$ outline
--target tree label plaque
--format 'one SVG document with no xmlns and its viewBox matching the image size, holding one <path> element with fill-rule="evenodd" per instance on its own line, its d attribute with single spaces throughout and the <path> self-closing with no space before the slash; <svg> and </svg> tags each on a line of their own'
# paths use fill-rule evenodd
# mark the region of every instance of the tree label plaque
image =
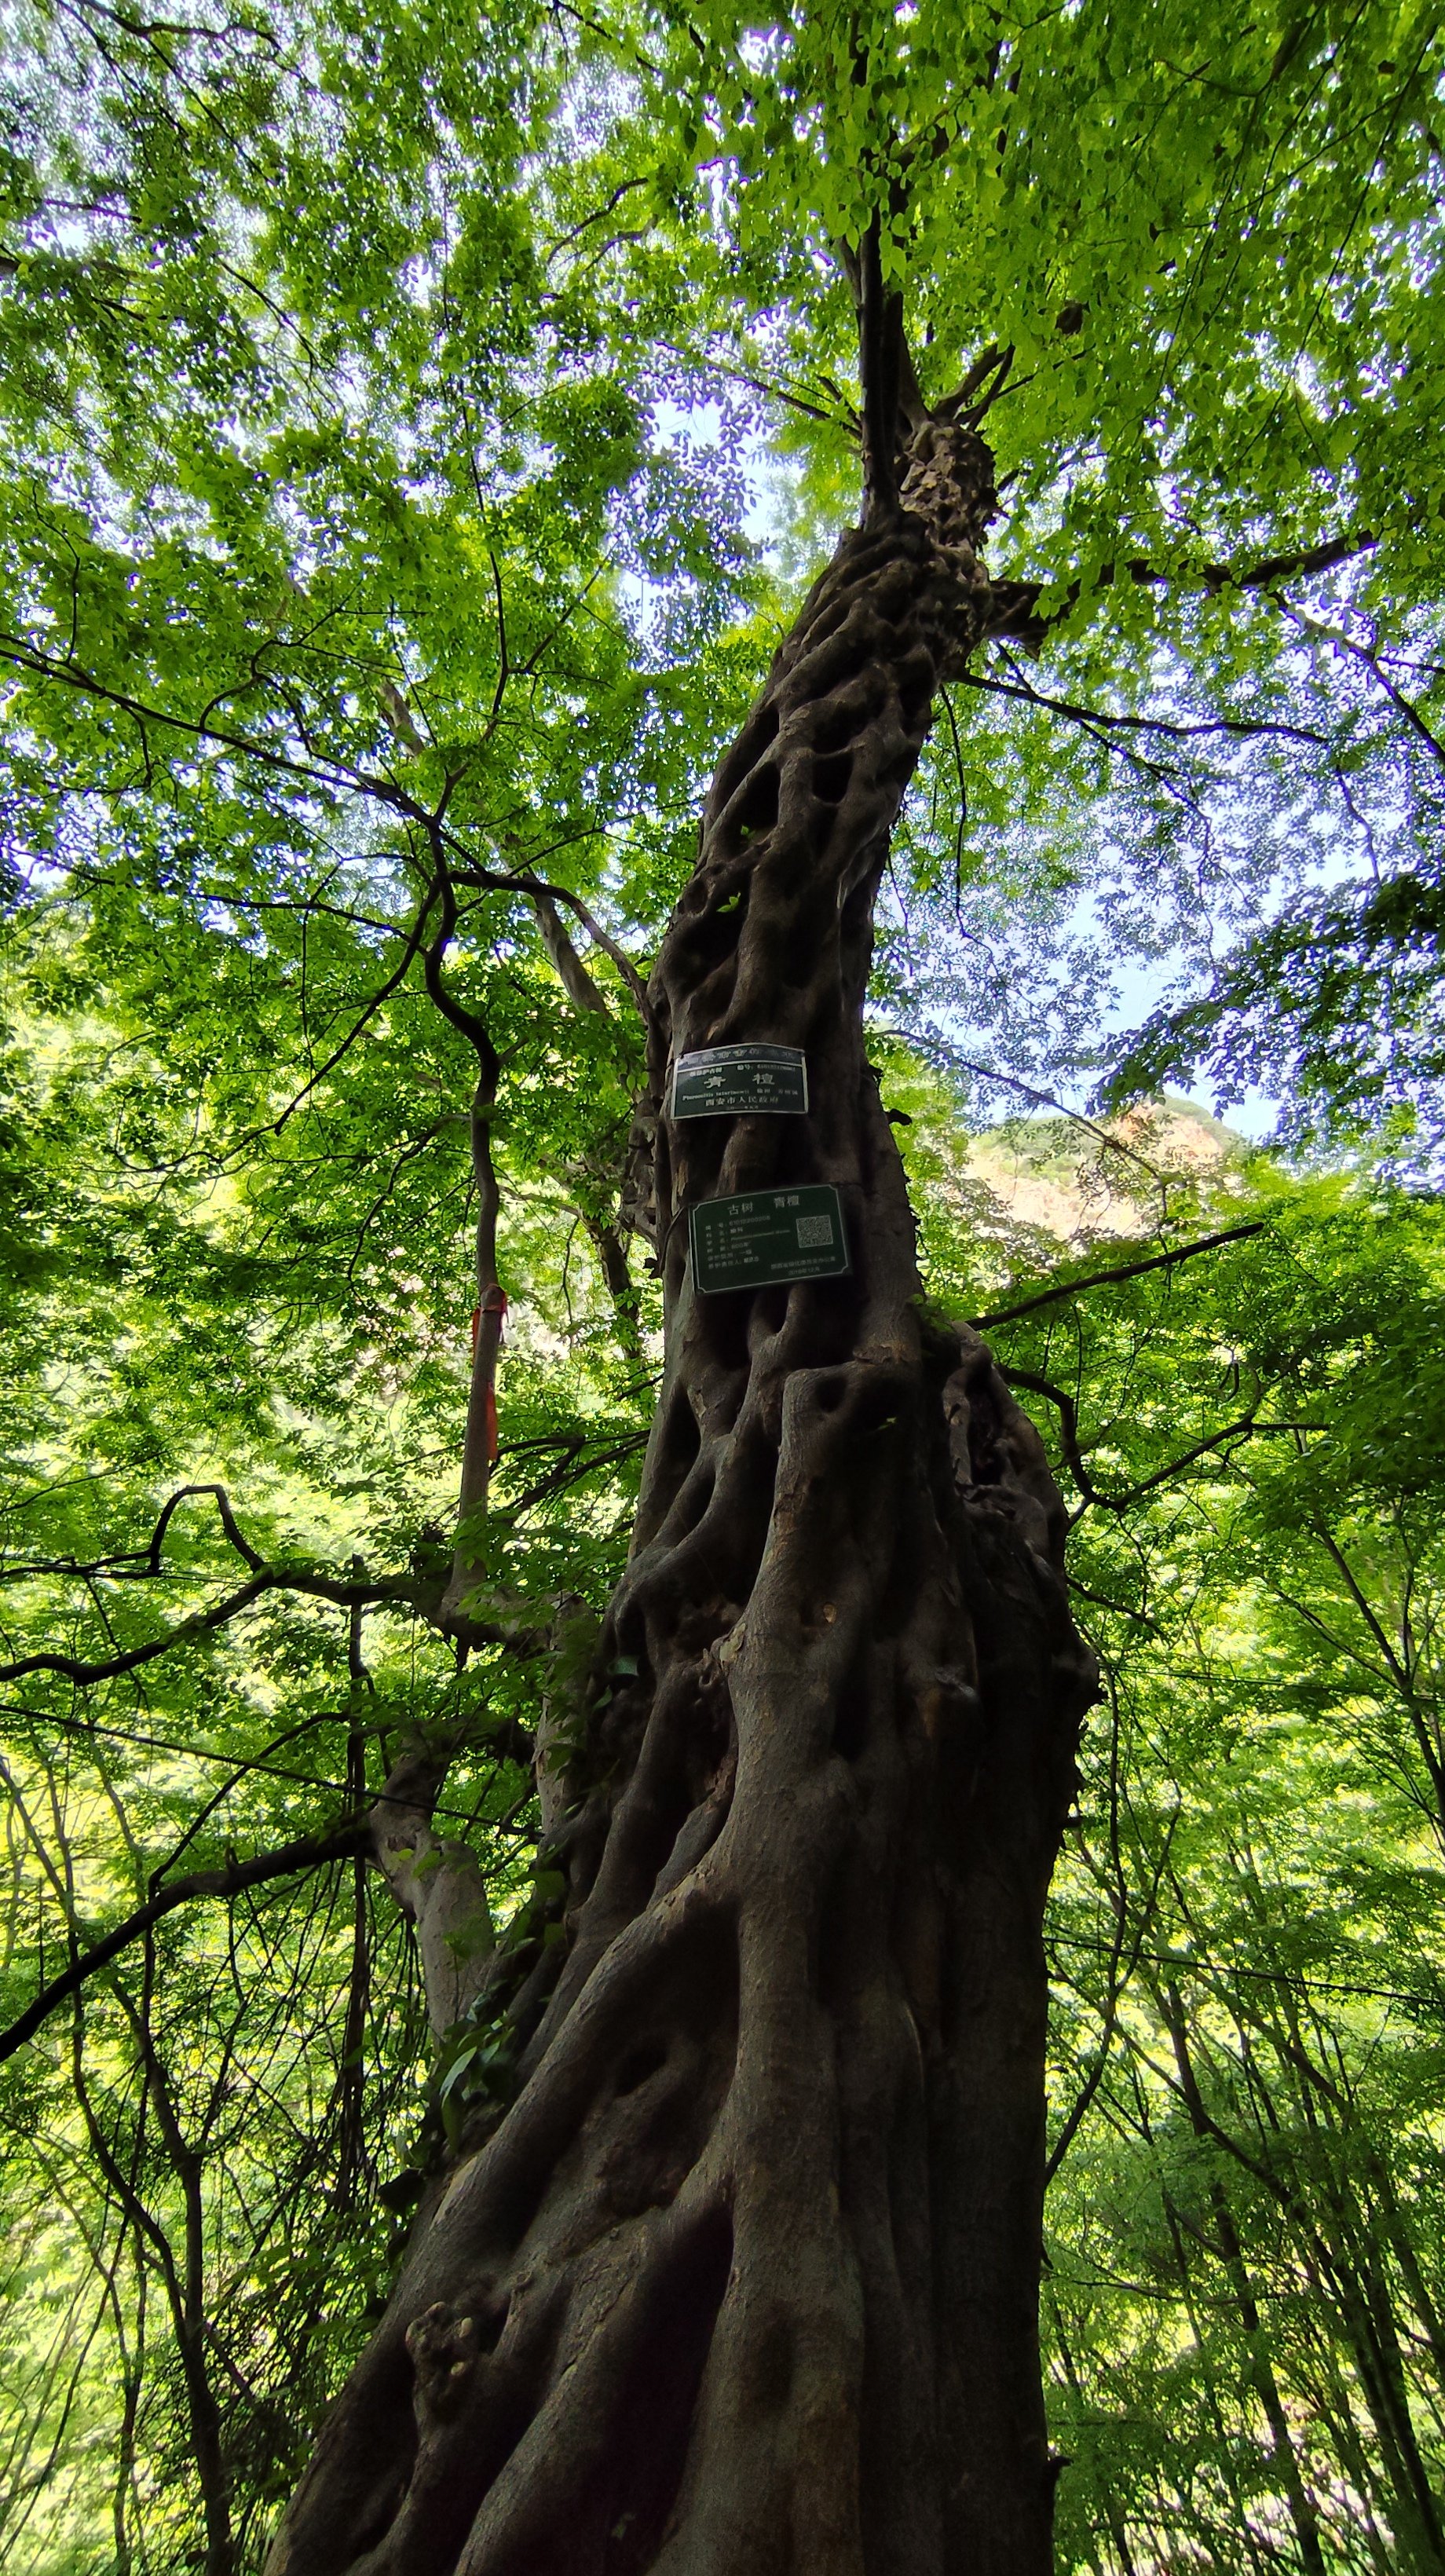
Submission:
<svg viewBox="0 0 1445 2576">
<path fill-rule="evenodd" d="M 809 1106 L 806 1058 L 803 1049 L 757 1042 L 684 1052 L 676 1060 L 669 1088 L 669 1112 L 675 1120 L 709 1115 L 806 1114 Z"/>
<path fill-rule="evenodd" d="M 850 1268 L 839 1195 L 832 1185 L 818 1184 L 703 1202 L 689 1212 L 689 1229 L 694 1282 L 702 1294 L 797 1280 L 845 1275 Z"/>
</svg>

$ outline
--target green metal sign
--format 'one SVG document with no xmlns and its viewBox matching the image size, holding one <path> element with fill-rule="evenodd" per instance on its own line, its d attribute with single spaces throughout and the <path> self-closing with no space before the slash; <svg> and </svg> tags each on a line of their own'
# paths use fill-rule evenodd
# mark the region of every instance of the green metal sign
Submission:
<svg viewBox="0 0 1445 2576">
<path fill-rule="evenodd" d="M 773 1283 L 844 1275 L 850 1268 L 839 1195 L 832 1185 L 818 1184 L 703 1202 L 690 1211 L 689 1226 L 694 1282 L 704 1295 Z"/>
<path fill-rule="evenodd" d="M 684 1053 L 677 1058 L 670 1085 L 668 1107 L 674 1120 L 711 1115 L 806 1114 L 809 1106 L 806 1058 L 802 1049 L 762 1043 L 732 1045 Z"/>
</svg>

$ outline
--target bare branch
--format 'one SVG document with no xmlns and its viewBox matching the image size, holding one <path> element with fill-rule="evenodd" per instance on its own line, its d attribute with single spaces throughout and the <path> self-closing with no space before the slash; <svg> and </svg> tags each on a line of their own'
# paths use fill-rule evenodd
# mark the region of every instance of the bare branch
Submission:
<svg viewBox="0 0 1445 2576">
<path fill-rule="evenodd" d="M 1326 747 L 1329 738 L 1317 729 L 1261 719 L 1247 719 L 1224 716 L 1195 723 L 1182 723 L 1159 717 L 1121 713 L 1077 704 L 1033 687 L 1006 655 L 1011 677 L 1007 682 L 971 671 L 960 675 L 965 685 L 987 693 L 1022 700 L 1048 712 L 1060 714 L 1091 729 L 1156 734 L 1183 741 L 1223 734 L 1235 738 L 1278 737 Z"/>
<path fill-rule="evenodd" d="M 422 819 L 424 810 L 391 780 L 337 761 L 299 761 L 255 739 L 214 725 L 209 720 L 184 717 L 146 703 L 101 681 L 73 656 L 48 655 L 18 637 L 0 636 L 0 662 L 35 678 L 52 680 L 130 716 L 143 731 L 148 725 L 179 734 L 195 742 L 210 742 L 280 773 L 345 793 L 361 792 L 414 819 Z"/>
<path fill-rule="evenodd" d="M 1202 1253 L 1232 1242 L 1254 1236 L 1267 1230 L 1267 1220 L 1259 1219 L 1217 1232 L 1180 1247 L 1128 1264 L 1097 1272 L 1043 1291 L 1016 1305 L 969 1321 L 973 1330 L 982 1332 L 1021 1318 L 1052 1303 L 1094 1287 L 1126 1281 L 1155 1270 L 1171 1267 Z"/>
<path fill-rule="evenodd" d="M 402 955 L 396 967 L 365 1005 L 345 1037 L 325 1061 L 293 1097 L 273 1124 L 273 1132 L 279 1134 L 291 1117 L 313 1091 L 338 1067 L 376 1013 L 398 989 L 422 944 L 425 928 L 438 889 L 433 884 L 426 892 L 405 942 Z"/>
<path fill-rule="evenodd" d="M 295 1592 L 343 1606 L 364 1602 L 402 1601 L 423 1609 L 424 1586 L 407 1580 L 365 1584 L 345 1583 L 300 1568 L 262 1567 L 246 1584 L 205 1610 L 194 1614 L 160 1637 L 96 1663 L 46 1650 L 0 1668 L 0 1684 L 9 1684 L 39 1672 L 52 1672 L 83 1688 L 136 1670 L 175 1647 L 217 1632 L 260 1598 L 273 1591 Z"/>
<path fill-rule="evenodd" d="M 575 1007 L 581 1012 L 606 1016 L 607 1004 L 562 923 L 551 896 L 539 892 L 532 898 L 544 944 L 561 981 Z"/>
<path fill-rule="evenodd" d="M 1110 1495 L 1095 1487 L 1085 1467 L 1079 1445 L 1077 1407 L 1069 1394 L 1041 1375 L 997 1363 L 1007 1383 L 1041 1395 L 1054 1405 L 1059 1413 L 1061 1445 L 1083 1503 L 1120 1515 L 1149 1493 L 1203 1457 L 1252 1432 L 1257 1427 L 1253 1410 L 1201 1441 L 1119 1495 Z"/>
<path fill-rule="evenodd" d="M 431 831 L 441 884 L 442 910 L 438 933 L 425 952 L 426 989 L 438 1010 L 468 1040 L 476 1060 L 476 1080 L 468 1112 L 473 1186 L 476 1192 L 475 1273 L 477 1303 L 452 1567 L 437 1619 L 445 1629 L 461 1620 L 463 1599 L 484 1579 L 484 1566 L 469 1526 L 485 1506 L 496 1447 L 495 1373 L 506 1301 L 497 1276 L 497 1240 L 500 1196 L 490 1132 L 502 1062 L 483 1019 L 456 999 L 443 980 L 443 963 L 457 919 L 456 896 L 446 865 L 441 825 Z"/>
<path fill-rule="evenodd" d="M 1290 623 L 1342 650 L 1365 669 L 1407 724 L 1438 761 L 1445 765 L 1445 743 L 1428 724 L 1416 704 L 1398 688 L 1385 669 L 1378 653 L 1338 627 L 1316 619 L 1284 602 L 1275 602 L 1276 606 Z"/>
<path fill-rule="evenodd" d="M 117 1581 L 151 1580 L 162 1572 L 161 1553 L 169 1524 L 184 1499 L 207 1494 L 216 1498 L 223 1528 L 230 1544 L 253 1572 L 261 1570 L 265 1561 L 242 1534 L 225 1488 L 215 1484 L 183 1486 L 171 1495 L 162 1508 L 147 1546 L 87 1561 L 70 1558 L 50 1558 L 18 1563 L 0 1571 L 0 1581 L 7 1583 L 62 1576 L 83 1579 L 103 1575 Z"/>
<path fill-rule="evenodd" d="M 248 1542 L 241 1531 L 226 1489 L 221 1484 L 199 1484 L 182 1487 L 170 1496 L 161 1511 L 146 1555 L 147 1572 L 159 1574 L 161 1551 L 170 1522 L 181 1502 L 192 1497 L 210 1496 L 215 1499 L 223 1530 L 229 1543 L 254 1573 L 264 1569 L 265 1559 Z"/>
<path fill-rule="evenodd" d="M 1162 571 L 1144 558 L 1133 558 L 1121 567 L 1112 563 L 1102 566 L 1094 578 L 1094 590 L 1101 592 L 1113 586 L 1121 574 L 1142 586 L 1168 585 L 1178 581 L 1195 584 L 1214 596 L 1226 590 L 1267 590 L 1283 579 L 1317 575 L 1374 548 L 1380 540 L 1372 531 L 1342 536 L 1296 554 L 1271 556 L 1249 566 L 1210 562 L 1175 573 Z M 1041 581 L 1000 579 L 992 585 L 993 603 L 984 628 L 987 638 L 1009 637 L 1036 651 L 1050 632 L 1068 618 L 1084 593 L 1080 581 L 1069 583 L 1059 608 L 1044 616 L 1037 605 L 1047 585 Z"/>
<path fill-rule="evenodd" d="M 869 517 L 887 513 L 897 505 L 896 443 L 898 404 L 897 345 L 901 337 L 901 298 L 885 289 L 881 261 L 881 217 L 876 213 L 864 234 L 859 251 L 858 297 L 860 369 L 862 381 L 865 505 Z"/>
<path fill-rule="evenodd" d="M 277 1763 L 263 1756 L 247 1757 L 194 1742 L 184 1742 L 145 1731 L 117 1727 L 97 1718 L 21 1704 L 5 1703 L 5 1714 L 25 1717 L 87 1745 L 93 1755 L 97 1750 L 94 1738 L 139 1749 L 172 1753 L 196 1762 L 223 1765 L 232 1775 L 226 1791 L 242 1778 L 254 1774 L 344 1798 L 351 1794 L 347 1780 Z M 494 1739 L 507 1758 L 526 1767 L 532 1755 L 520 1720 L 511 1719 L 504 1735 Z M 344 1719 L 348 1712 L 333 1711 L 310 1715 L 302 1724 L 288 1729 L 271 1743 L 283 1745 L 315 1725 Z M 432 1813 L 465 1826 L 476 1822 L 474 1810 L 436 1804 Z M 546 1642 L 540 1634 L 526 1646 L 541 1652 Z M 502 1830 L 496 1819 L 487 1819 L 490 1829 Z"/>
<path fill-rule="evenodd" d="M 303 1836 L 273 1852 L 211 1870 L 194 1872 L 165 1886 L 105 1936 L 73 1959 L 69 1966 L 43 1988 L 23 2013 L 0 2036 L 0 2064 L 33 2038 L 50 2014 L 168 1914 L 187 1902 L 202 1898 L 226 1899 L 253 1886 L 314 1867 L 364 1846 L 369 1832 L 368 1816 L 347 1819 L 325 1833 Z"/>
<path fill-rule="evenodd" d="M 652 186 L 651 174 L 624 180 L 615 187 L 603 205 L 556 238 L 544 254 L 544 267 L 548 269 L 563 250 L 581 238 L 584 233 L 607 219 L 629 193 Z"/>
<path fill-rule="evenodd" d="M 934 417 L 944 421 L 962 421 L 976 428 L 1004 388 L 1016 352 L 1012 343 L 1002 349 L 992 342 L 981 354 L 958 388 L 934 407 Z"/>
<path fill-rule="evenodd" d="M 1084 1464 L 1079 1445 L 1077 1407 L 1072 1397 L 1040 1374 L 1003 1366 L 999 1363 L 1001 1373 L 1011 1387 L 1019 1387 L 1042 1396 L 1054 1405 L 1059 1417 L 1061 1446 L 1077 1488 L 1084 1501 L 1111 1510 L 1118 1507 L 1113 1499 L 1095 1487 Z"/>
<path fill-rule="evenodd" d="M 853 439 L 860 437 L 860 424 L 856 413 L 838 388 L 827 387 L 835 396 L 839 409 L 830 411 L 783 386 L 766 378 L 709 355 L 703 362 L 706 371 L 727 381 L 740 384 L 808 418 L 833 427 L 842 427 Z M 669 355 L 686 358 L 691 354 L 665 340 L 656 344 Z"/>
<path fill-rule="evenodd" d="M 52 1651 L 42 1651 L 0 1668 L 0 1684 L 10 1684 L 38 1673 L 54 1673 L 80 1687 L 87 1687 L 131 1673 L 174 1649 L 216 1633 L 261 1598 L 273 1592 L 293 1593 L 344 1608 L 390 1604 L 405 1607 L 435 1626 L 439 1617 L 436 1584 L 409 1577 L 347 1582 L 300 1567 L 262 1566 L 244 1586 L 145 1644 L 94 1662 Z M 445 1630 L 470 1646 L 501 1645 L 524 1657 L 544 1650 L 545 1636 L 541 1630 L 494 1620 L 456 1619 L 448 1615 Z"/>
<path fill-rule="evenodd" d="M 645 983 L 629 956 L 597 920 L 584 900 L 568 889 L 538 879 L 530 870 L 518 873 L 479 868 L 462 852 L 464 864 L 450 867 L 453 884 L 488 891 L 521 893 L 537 904 L 539 898 L 568 907 L 597 946 L 610 958 L 623 976 L 646 1023 L 650 1026 L 652 1014 Z M 460 849 L 449 833 L 443 835 L 449 849 Z"/>
<path fill-rule="evenodd" d="M 1103 1148 L 1137 1165 L 1161 1191 L 1161 1203 L 1172 1176 L 1159 1170 L 1144 1155 L 1065 1102 L 1017 1076 L 967 1058 L 947 1042 L 931 1036 L 921 1036 L 901 1028 L 885 1031 L 924 1053 L 935 1054 L 949 1064 L 984 1081 L 1012 1091 L 1083 1129 Z"/>
</svg>

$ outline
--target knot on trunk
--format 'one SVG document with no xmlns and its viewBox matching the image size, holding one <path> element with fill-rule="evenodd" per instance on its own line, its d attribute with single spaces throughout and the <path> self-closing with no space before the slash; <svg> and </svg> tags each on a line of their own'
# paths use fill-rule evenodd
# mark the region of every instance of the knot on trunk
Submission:
<svg viewBox="0 0 1445 2576">
<path fill-rule="evenodd" d="M 476 2322 L 470 2315 L 455 2315 L 444 2302 L 437 2302 L 413 2319 L 406 2331 L 405 2344 L 414 2372 L 414 2399 L 419 2425 L 451 2412 L 465 2391 L 478 2351 Z"/>
<path fill-rule="evenodd" d="M 920 604 L 936 662 L 936 681 L 958 676 L 978 640 L 992 586 L 978 555 L 989 523 L 997 511 L 992 452 L 974 433 L 948 422 L 927 421 L 912 441 L 899 492 L 901 511 L 927 534 L 933 573 Z"/>
<path fill-rule="evenodd" d="M 990 1348 L 966 1327 L 958 1326 L 959 1363 L 943 1388 L 943 1407 L 956 1486 L 962 1498 L 978 1500 L 1013 1516 L 1033 1551 L 1061 1572 L 1067 1521 L 1039 1431 L 1015 1400 L 994 1364 Z"/>
<path fill-rule="evenodd" d="M 938 547 L 965 558 L 970 587 L 986 587 L 986 578 L 976 561 L 976 551 L 997 511 L 993 455 L 985 442 L 970 431 L 947 422 L 929 421 L 910 443 L 907 465 L 899 488 L 902 508 L 923 520 Z"/>
</svg>

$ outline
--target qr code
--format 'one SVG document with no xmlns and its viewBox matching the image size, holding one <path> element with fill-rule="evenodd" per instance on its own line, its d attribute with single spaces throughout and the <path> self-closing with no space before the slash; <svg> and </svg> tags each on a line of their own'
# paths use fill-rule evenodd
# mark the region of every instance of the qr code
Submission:
<svg viewBox="0 0 1445 2576">
<path fill-rule="evenodd" d="M 806 1216 L 800 1216 L 796 1221 L 798 1248 L 817 1248 L 831 1245 L 833 1241 L 832 1219 L 826 1214 Z"/>
</svg>

